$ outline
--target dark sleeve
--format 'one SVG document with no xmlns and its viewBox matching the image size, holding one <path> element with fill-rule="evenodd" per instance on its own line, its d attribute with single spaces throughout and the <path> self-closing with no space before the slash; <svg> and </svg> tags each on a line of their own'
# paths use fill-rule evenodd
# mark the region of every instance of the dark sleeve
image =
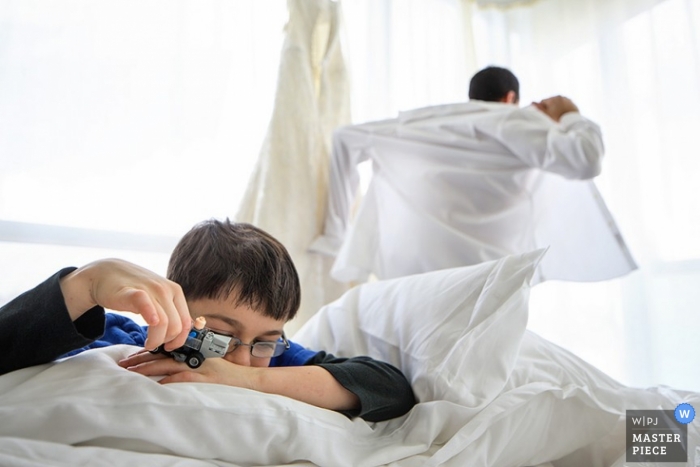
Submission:
<svg viewBox="0 0 700 467">
<path fill-rule="evenodd" d="M 93 307 L 74 322 L 71 321 L 60 287 L 60 279 L 77 268 L 65 268 L 34 288 L 24 293 L 0 308 L 0 342 L 4 343 L 0 357 L 0 374 L 35 365 L 49 362 L 71 350 L 82 347 L 90 343 L 104 332 L 105 319 L 103 307 Z"/>
<path fill-rule="evenodd" d="M 408 412 L 416 403 L 414 393 L 406 377 L 395 367 L 387 363 L 363 356 L 350 358 L 339 358 L 325 352 L 319 352 L 305 364 L 308 365 L 318 365 L 329 371 L 340 384 L 359 398 L 361 407 L 357 410 L 341 412 L 350 417 L 359 417 L 370 422 L 383 421 L 401 416 Z"/>
</svg>

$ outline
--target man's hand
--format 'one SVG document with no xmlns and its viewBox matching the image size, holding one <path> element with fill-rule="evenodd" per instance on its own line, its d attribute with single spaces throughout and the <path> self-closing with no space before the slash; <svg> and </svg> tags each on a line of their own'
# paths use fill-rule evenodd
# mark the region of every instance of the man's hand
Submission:
<svg viewBox="0 0 700 467">
<path fill-rule="evenodd" d="M 563 96 L 555 96 L 543 100 L 539 102 L 533 102 L 532 105 L 533 105 L 546 114 L 555 121 L 559 122 L 563 114 L 570 112 L 578 112 L 579 110 L 577 106 L 569 99 Z"/>
<path fill-rule="evenodd" d="M 183 292 L 179 285 L 151 271 L 126 261 L 115 259 L 107 259 L 93 262 L 74 271 L 61 279 L 61 288 L 68 311 L 73 322 L 87 311 L 97 305 L 116 311 L 126 311 L 141 315 L 149 326 L 145 348 L 153 349 L 165 343 L 168 350 L 183 346 L 191 326 L 191 320 Z"/>
</svg>

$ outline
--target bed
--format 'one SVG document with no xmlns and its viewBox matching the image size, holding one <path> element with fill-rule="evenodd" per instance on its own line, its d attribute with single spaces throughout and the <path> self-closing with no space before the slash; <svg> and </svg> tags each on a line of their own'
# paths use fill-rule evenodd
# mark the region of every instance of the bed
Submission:
<svg viewBox="0 0 700 467">
<path fill-rule="evenodd" d="M 700 394 L 666 387 L 640 389 L 623 386 L 572 354 L 527 330 L 527 307 L 531 277 L 544 252 L 536 251 L 471 266 L 359 285 L 319 311 L 292 338 L 301 344 L 341 355 L 366 354 L 389 361 L 403 370 L 411 382 L 419 402 L 406 416 L 384 422 L 369 423 L 283 397 L 219 385 L 195 383 L 160 385 L 156 380 L 122 370 L 115 362 L 136 349 L 127 345 L 94 350 L 57 362 L 24 369 L 0 376 L 0 465 L 17 466 L 53 465 L 128 466 L 403 466 L 625 466 L 625 410 L 672 410 L 681 402 L 700 407 Z M 688 425 L 688 466 L 700 463 L 700 437 L 696 420 Z"/>
</svg>

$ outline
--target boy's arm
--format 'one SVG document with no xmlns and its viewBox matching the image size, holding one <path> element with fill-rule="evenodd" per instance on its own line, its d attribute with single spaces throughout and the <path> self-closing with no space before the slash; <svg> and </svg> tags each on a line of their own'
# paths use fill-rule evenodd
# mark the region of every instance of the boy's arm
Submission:
<svg viewBox="0 0 700 467">
<path fill-rule="evenodd" d="M 260 386 L 254 389 L 288 396 L 311 404 L 341 412 L 350 417 L 359 417 L 370 422 L 384 421 L 404 415 L 416 404 L 415 396 L 408 380 L 398 369 L 387 363 L 364 356 L 349 358 L 339 358 L 324 352 L 319 352 L 303 366 L 263 368 L 256 380 Z"/>
<path fill-rule="evenodd" d="M 353 393 L 344 387 L 326 370 L 319 366 L 259 367 L 238 365 L 221 358 L 209 358 L 196 370 L 191 369 L 185 364 L 160 354 L 156 355 L 144 350 L 127 357 L 119 362 L 120 366 L 145 376 L 166 376 L 160 380 L 161 384 L 185 382 L 202 382 L 222 384 L 250 389 L 271 394 L 282 395 L 327 409 L 341 411 L 352 411 L 359 409 L 359 400 Z"/>
<path fill-rule="evenodd" d="M 364 356 L 349 358 L 339 358 L 324 352 L 320 352 L 305 365 L 317 365 L 331 373 L 335 380 L 357 397 L 360 404 L 351 410 L 339 410 L 352 418 L 356 416 L 372 422 L 382 421 L 401 416 L 408 412 L 416 403 L 416 399 L 410 384 L 402 372 L 390 364 Z"/>
<path fill-rule="evenodd" d="M 20 295 L 0 308 L 0 340 L 3 344 L 3 351 L 0 357 L 0 374 L 35 365 L 49 362 L 69 351 L 87 345 L 102 334 L 104 327 L 104 310 L 98 307 L 91 310 L 87 310 L 74 323 L 67 312 L 60 286 L 60 280 L 77 268 L 65 268 L 52 276 L 34 288 Z"/>
<path fill-rule="evenodd" d="M 105 325 L 104 308 L 141 314 L 151 327 L 146 344 L 154 348 L 166 341 L 168 349 L 182 346 L 190 329 L 189 312 L 180 286 L 152 272 L 122 260 L 100 260 L 80 268 L 65 268 L 34 288 L 24 293 L 0 308 L 0 340 L 3 344 L 3 351 L 0 355 L 0 374 L 30 366 L 49 362 L 66 353 L 89 344 L 103 334 Z"/>
<path fill-rule="evenodd" d="M 366 357 L 338 358 L 320 351 L 303 366 L 265 367 L 253 367 L 243 366 L 218 358 L 207 359 L 202 366 L 193 371 L 184 364 L 162 355 L 153 355 L 143 350 L 118 362 L 122 366 L 146 376 L 166 376 L 159 381 L 164 384 L 178 382 L 205 382 L 223 384 L 251 389 L 267 393 L 282 395 L 320 407 L 341 412 L 351 417 L 358 416 L 368 421 L 381 421 L 400 416 L 408 412 L 415 404 L 415 398 L 410 385 L 402 373 L 392 365 Z"/>
<path fill-rule="evenodd" d="M 179 285 L 162 277 L 151 271 L 126 261 L 115 259 L 106 259 L 93 262 L 74 271 L 61 279 L 61 288 L 67 310 L 72 320 L 76 320 L 89 310 L 97 306 L 117 311 L 126 311 L 141 315 L 149 326 L 148 336 L 144 346 L 149 349 L 153 349 L 164 343 L 167 350 L 183 346 L 191 327 L 191 319 L 184 295 Z"/>
<path fill-rule="evenodd" d="M 356 414 L 360 408 L 360 399 L 352 392 L 346 388 L 328 371 L 320 366 L 310 365 L 291 367 L 266 367 L 260 368 L 248 367 L 253 370 L 249 388 L 272 394 L 282 395 L 320 407 L 332 410 Z"/>
</svg>

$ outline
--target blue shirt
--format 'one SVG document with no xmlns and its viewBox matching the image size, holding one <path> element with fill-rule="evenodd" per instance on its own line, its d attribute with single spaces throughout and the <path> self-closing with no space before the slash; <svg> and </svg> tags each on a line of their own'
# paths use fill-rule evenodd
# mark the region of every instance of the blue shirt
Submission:
<svg viewBox="0 0 700 467">
<path fill-rule="evenodd" d="M 105 347 L 118 344 L 125 344 L 143 347 L 146 339 L 148 326 L 141 326 L 128 317 L 114 313 L 105 313 L 105 330 L 102 336 L 89 345 L 72 351 L 62 356 L 63 357 L 75 355 L 89 349 Z M 307 349 L 300 345 L 290 341 L 290 348 L 281 355 L 271 359 L 269 366 L 274 367 L 299 366 L 303 365 L 318 353 L 317 352 Z"/>
</svg>

